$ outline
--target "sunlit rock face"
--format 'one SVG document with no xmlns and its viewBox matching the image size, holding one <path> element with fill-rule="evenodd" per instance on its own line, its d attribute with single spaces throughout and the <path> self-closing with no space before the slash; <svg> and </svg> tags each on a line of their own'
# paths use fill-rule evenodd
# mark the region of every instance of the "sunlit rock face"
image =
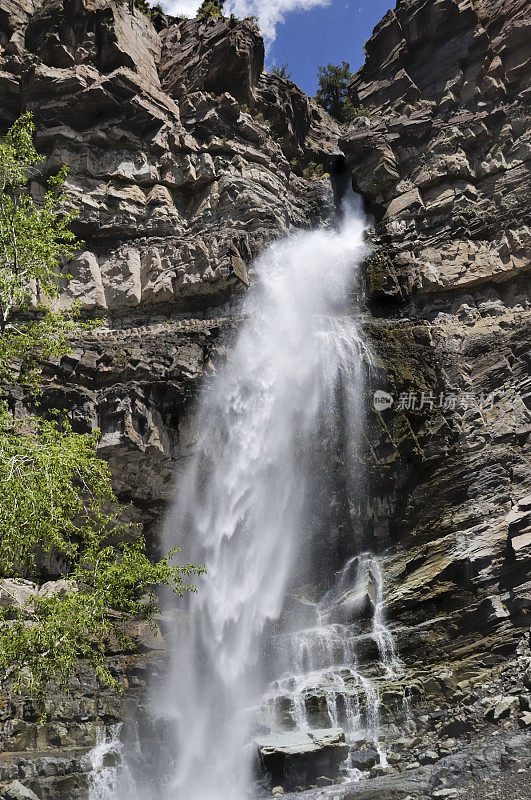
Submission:
<svg viewBox="0 0 531 800">
<path fill-rule="evenodd" d="M 63 164 L 70 166 L 66 192 L 81 214 L 76 227 L 84 246 L 68 268 L 72 279 L 61 300 L 63 306 L 82 299 L 88 312 L 105 319 L 107 330 L 80 343 L 55 367 L 48 402 L 70 406 L 79 428 L 97 425 L 104 431 L 100 450 L 113 464 L 118 492 L 142 505 L 144 520 L 168 495 L 174 459 L 186 449 L 185 435 L 179 435 L 179 418 L 208 360 L 220 329 L 230 323 L 225 304 L 236 301 L 249 283 L 248 264 L 269 242 L 293 227 L 307 227 L 330 211 L 331 195 L 327 181 L 309 183 L 297 176 L 309 160 L 330 164 L 337 151 L 338 127 L 292 83 L 263 73 L 264 47 L 253 22 L 177 20 L 160 15 L 151 20 L 138 11 L 131 15 L 126 4 L 93 0 L 68 2 L 20 3 L 6 1 L 0 8 L 0 105 L 4 129 L 24 107 L 32 110 L 37 124 L 39 149 L 46 154 L 45 176 Z"/>
<path fill-rule="evenodd" d="M 251 21 L 183 21 L 160 15 L 151 20 L 138 11 L 130 15 L 127 3 L 88 0 L 0 1 L 0 127 L 2 134 L 25 108 L 33 112 L 37 127 L 37 147 L 47 156 L 42 176 L 35 177 L 33 189 L 38 196 L 47 177 L 62 164 L 68 164 L 67 191 L 72 204 L 81 209 L 76 229 L 84 245 L 67 270 L 73 276 L 60 301 L 63 307 L 81 299 L 88 313 L 103 319 L 104 327 L 74 342 L 71 353 L 48 367 L 44 405 L 69 408 L 76 429 L 101 428 L 100 452 L 110 463 L 119 499 L 132 501 L 131 517 L 144 523 L 150 544 L 155 549 L 154 528 L 172 491 L 176 464 L 193 450 L 197 431 L 184 413 L 197 392 L 198 383 L 228 351 L 224 337 L 237 325 L 238 303 L 253 277 L 247 271 L 254 256 L 291 228 L 308 228 L 330 215 L 333 203 L 329 181 L 304 181 L 301 173 L 310 160 L 329 168 L 336 156 L 339 127 L 292 83 L 263 72 L 264 48 L 259 32 Z M 0 723 L 0 745 L 14 754 L 9 764 L 0 765 L 0 783 L 24 777 L 41 796 L 86 797 L 90 762 L 77 758 L 94 744 L 97 731 L 124 718 L 124 700 L 100 689 L 81 668 L 70 702 L 50 695 L 50 719 L 39 727 L 37 709 L 22 699 L 3 706 Z M 129 668 L 129 696 L 133 702 L 161 642 L 143 629 L 133 632 L 141 646 L 138 656 L 116 654 L 112 669 Z M 43 579 L 60 579 L 60 564 L 46 563 Z M 35 767 L 34 760 L 44 751 L 53 753 L 50 761 Z"/>
<path fill-rule="evenodd" d="M 530 216 L 529 36 L 531 25 L 528 2 L 473 2 L 400 0 L 376 28 L 366 47 L 367 61 L 350 83 L 350 96 L 360 115 L 339 138 L 355 182 L 375 216 L 375 249 L 367 264 L 368 301 L 374 317 L 367 322 L 367 334 L 379 356 L 372 387 L 392 394 L 394 406 L 372 417 L 370 432 L 373 498 L 370 509 L 376 535 L 385 543 L 388 614 L 396 621 L 399 650 L 418 677 L 421 694 L 436 697 L 464 717 L 470 683 L 487 684 L 504 669 L 510 674 L 526 647 L 530 610 L 529 556 L 531 471 L 529 467 L 530 407 Z M 521 674 L 512 685 L 522 686 Z"/>
<path fill-rule="evenodd" d="M 251 259 L 292 227 L 307 228 L 331 213 L 330 183 L 300 177 L 310 161 L 329 167 L 343 150 L 353 182 L 375 219 L 374 250 L 366 265 L 368 313 L 362 327 L 373 356 L 368 383 L 367 407 L 378 389 L 393 395 L 393 406 L 367 416 L 367 497 L 330 534 L 338 570 L 356 534 L 381 556 L 387 618 L 407 672 L 399 687 L 389 684 L 382 695 L 381 720 L 397 737 L 396 753 L 421 759 L 425 777 L 412 777 L 405 795 L 438 790 L 452 770 L 436 766 L 430 788 L 430 754 L 453 758 L 455 736 L 482 736 L 494 724 L 531 725 L 531 665 L 527 630 L 530 604 L 531 525 L 529 303 L 530 18 L 527 0 L 399 0 L 367 42 L 367 60 L 350 85 L 351 100 L 361 116 L 341 128 L 292 83 L 263 72 L 263 43 L 252 22 L 190 21 L 128 13 L 127 5 L 101 0 L 0 0 L 0 124 L 3 132 L 25 107 L 34 112 L 47 175 L 64 163 L 70 167 L 67 189 L 81 212 L 77 225 L 84 246 L 67 270 L 74 276 L 60 302 L 80 299 L 106 326 L 73 343 L 72 352 L 48 368 L 45 404 L 69 408 L 77 429 L 102 428 L 101 455 L 109 460 L 120 499 L 133 501 L 132 516 L 144 523 L 151 541 L 182 461 L 193 452 L 197 433 L 188 411 L 200 385 L 229 353 L 240 300 L 252 279 Z M 81 670 L 72 701 L 55 700 L 49 721 L 38 728 L 38 710 L 21 700 L 1 709 L 1 748 L 17 754 L 0 774 L 1 782 L 26 776 L 46 798 L 85 798 L 89 764 L 77 757 L 94 744 L 96 729 L 123 719 L 123 701 L 100 691 Z M 142 655 L 128 658 L 131 703 L 136 701 L 157 654 L 148 631 L 137 631 Z M 417 743 L 403 742 L 405 685 L 416 722 Z M 484 757 L 514 767 L 519 748 L 500 744 Z M 397 785 L 393 775 L 374 778 L 385 792 Z M 53 761 L 31 766 L 42 751 L 55 753 Z M 471 755 L 468 775 L 482 772 Z M 48 578 L 60 578 L 58 565 L 50 565 Z M 369 764 L 364 748 L 355 763 Z M 496 703 L 480 703 L 489 691 Z M 340 486 L 334 508 L 342 510 Z"/>
<path fill-rule="evenodd" d="M 531 22 L 526 2 L 458 3 L 453 0 L 425 3 L 399 2 L 396 9 L 386 15 L 367 44 L 367 61 L 349 85 L 352 101 L 365 115 L 356 119 L 341 140 L 358 185 L 380 222 L 381 241 L 392 246 L 393 265 L 384 279 L 373 273 L 373 293 L 377 298 L 400 299 L 407 303 L 408 312 L 420 312 L 428 303 L 427 316 L 447 309 L 450 298 L 456 310 L 462 305 L 461 317 L 505 306 L 525 306 L 530 237 L 529 224 L 529 76 L 531 69 L 528 42 Z"/>
</svg>

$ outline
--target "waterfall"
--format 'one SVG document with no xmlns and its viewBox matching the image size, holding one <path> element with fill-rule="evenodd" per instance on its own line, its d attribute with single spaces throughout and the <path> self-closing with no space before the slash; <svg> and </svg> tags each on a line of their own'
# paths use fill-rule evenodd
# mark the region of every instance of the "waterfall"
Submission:
<svg viewBox="0 0 531 800">
<path fill-rule="evenodd" d="M 107 800 L 118 796 L 118 792 L 123 790 L 127 781 L 129 788 L 133 787 L 132 782 L 127 770 L 127 763 L 124 757 L 123 746 L 120 737 L 122 725 L 110 725 L 108 731 L 99 728 L 96 745 L 89 754 L 88 758 L 90 767 L 89 776 L 89 794 L 90 800 Z"/>
<path fill-rule="evenodd" d="M 180 545 L 187 560 L 207 566 L 196 593 L 188 598 L 183 622 L 175 628 L 168 681 L 153 692 L 153 715 L 163 718 L 174 737 L 175 767 L 161 788 L 145 791 L 149 800 L 245 800 L 251 791 L 254 752 L 252 742 L 255 732 L 341 726 L 353 735 L 363 729 L 377 741 L 378 693 L 358 668 L 358 645 L 370 638 L 390 675 L 397 660 L 383 614 L 381 577 L 376 559 L 369 553 L 359 552 L 338 572 L 329 538 L 333 507 L 337 508 L 336 477 L 341 473 L 344 525 L 351 525 L 363 478 L 359 452 L 363 412 L 362 394 L 365 350 L 353 309 L 359 266 L 365 254 L 365 223 L 358 199 L 351 192 L 344 200 L 337 227 L 294 233 L 270 246 L 254 263 L 254 282 L 243 303 L 242 324 L 226 361 L 204 385 L 193 420 L 198 439 L 179 476 L 176 496 L 163 533 L 164 547 Z M 300 588 L 307 581 L 330 586 L 330 575 L 335 583 L 321 598 L 307 598 Z M 321 698 L 321 718 L 317 721 L 307 712 L 310 697 Z M 353 539 L 351 553 L 362 549 Z"/>
</svg>

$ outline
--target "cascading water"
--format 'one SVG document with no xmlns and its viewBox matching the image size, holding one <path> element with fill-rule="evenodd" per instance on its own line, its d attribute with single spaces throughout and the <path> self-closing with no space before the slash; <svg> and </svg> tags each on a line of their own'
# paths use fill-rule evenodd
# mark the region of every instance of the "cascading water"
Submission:
<svg viewBox="0 0 531 800">
<path fill-rule="evenodd" d="M 132 787 L 132 780 L 128 774 L 124 757 L 123 745 L 120 739 L 121 724 L 110 726 L 109 731 L 102 731 L 97 743 L 89 755 L 90 762 L 89 793 L 90 800 L 107 800 L 118 796 L 119 786 L 121 792 L 127 780 Z"/>
<path fill-rule="evenodd" d="M 318 603 L 295 599 L 293 588 L 331 566 L 321 562 L 329 507 L 335 503 L 335 471 L 340 463 L 348 517 L 361 483 L 360 448 L 364 347 L 351 306 L 358 268 L 365 252 L 363 215 L 357 198 L 351 193 L 343 200 L 341 220 L 336 228 L 296 233 L 270 246 L 254 264 L 256 279 L 244 302 L 242 325 L 227 362 L 204 387 L 194 420 L 198 433 L 197 445 L 179 477 L 177 495 L 165 527 L 164 543 L 168 548 L 178 543 L 189 560 L 207 566 L 197 594 L 190 597 L 184 624 L 175 632 L 169 680 L 154 693 L 153 714 L 165 719 L 175 736 L 176 767 L 163 788 L 146 790 L 146 798 L 180 800 L 244 800 L 252 789 L 253 733 L 261 726 L 273 731 L 342 726 L 348 733 L 363 730 L 377 740 L 378 694 L 358 668 L 359 648 L 368 637 L 376 647 L 376 655 L 391 675 L 396 666 L 394 648 L 383 618 L 381 575 L 374 556 L 361 552 L 341 570 L 334 586 Z M 308 713 L 308 699 L 315 695 L 323 700 L 318 721 Z M 369 620 L 369 630 L 364 633 L 363 620 Z"/>
</svg>

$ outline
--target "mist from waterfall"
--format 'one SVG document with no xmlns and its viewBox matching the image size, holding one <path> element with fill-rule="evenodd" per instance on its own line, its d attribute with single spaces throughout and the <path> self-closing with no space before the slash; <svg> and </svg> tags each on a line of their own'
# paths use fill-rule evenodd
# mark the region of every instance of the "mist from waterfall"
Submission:
<svg viewBox="0 0 531 800">
<path fill-rule="evenodd" d="M 336 584 L 317 605 L 293 602 L 292 589 L 305 578 L 324 569 L 322 543 L 329 548 L 326 511 L 335 503 L 334 472 L 340 461 L 348 507 L 362 477 L 359 452 L 361 429 L 364 348 L 352 308 L 360 264 L 366 254 L 364 231 L 366 226 L 359 200 L 351 191 L 345 196 L 337 226 L 292 234 L 268 247 L 254 263 L 255 280 L 243 303 L 241 326 L 225 363 L 206 381 L 190 423 L 198 438 L 178 477 L 176 496 L 164 527 L 163 547 L 180 546 L 187 561 L 206 565 L 206 575 L 199 579 L 198 593 L 189 596 L 183 622 L 174 627 L 168 680 L 153 692 L 151 715 L 165 721 L 164 747 L 176 755 L 170 775 L 156 785 L 148 779 L 133 789 L 129 775 L 113 798 L 137 797 L 148 800 L 243 800 L 250 796 L 256 750 L 251 741 L 257 730 L 307 729 L 312 726 L 305 706 L 307 694 L 316 687 L 326 695 L 324 727 L 365 728 L 377 738 L 378 695 L 357 669 L 356 640 L 359 629 L 351 624 L 359 599 L 369 597 L 372 610 L 372 636 L 388 669 L 394 657 L 382 614 L 381 579 L 376 561 L 369 553 L 350 560 L 338 575 Z M 278 716 L 279 704 L 292 710 Z M 364 721 L 359 703 L 363 691 Z M 321 540 L 320 555 L 316 550 L 315 540 Z"/>
</svg>

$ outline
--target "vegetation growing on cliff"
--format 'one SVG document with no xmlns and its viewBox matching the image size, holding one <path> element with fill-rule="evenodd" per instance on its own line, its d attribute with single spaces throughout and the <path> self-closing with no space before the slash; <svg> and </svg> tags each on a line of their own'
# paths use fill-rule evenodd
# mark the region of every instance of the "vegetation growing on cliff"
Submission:
<svg viewBox="0 0 531 800">
<path fill-rule="evenodd" d="M 309 180 L 322 178 L 325 175 L 323 165 L 312 161 L 310 161 L 303 169 L 302 174 L 303 178 Z"/>
<path fill-rule="evenodd" d="M 288 69 L 288 64 L 287 63 L 280 65 L 274 65 L 271 70 L 271 73 L 282 79 L 287 80 L 291 80 L 291 74 Z"/>
<path fill-rule="evenodd" d="M 348 123 L 356 116 L 360 116 L 360 108 L 355 109 L 348 95 L 348 85 L 352 77 L 349 62 L 344 61 L 339 65 L 330 64 L 318 67 L 318 80 L 319 88 L 315 96 L 315 100 L 332 116 L 340 122 Z M 367 110 L 361 109 L 362 113 Z"/>
<path fill-rule="evenodd" d="M 156 16 L 164 13 L 162 6 L 159 2 L 152 7 L 148 1 L 149 0 L 128 0 L 129 11 L 134 14 L 134 8 L 151 18 L 155 18 Z M 123 4 L 126 0 L 118 0 Z"/>
<path fill-rule="evenodd" d="M 197 12 L 197 17 L 205 19 L 213 17 L 221 17 L 223 14 L 223 7 L 226 0 L 203 0 L 203 1 Z"/>
<path fill-rule="evenodd" d="M 158 607 L 152 587 L 163 584 L 170 585 L 179 594 L 190 588 L 182 583 L 182 577 L 195 571 L 192 566 L 177 567 L 172 565 L 173 552 L 156 564 L 151 564 L 145 553 L 145 542 L 136 527 L 125 522 L 121 509 L 112 510 L 116 499 L 112 491 L 108 464 L 97 457 L 98 431 L 83 435 L 75 433 L 67 420 L 58 416 L 52 419 L 30 418 L 16 421 L 3 404 L 0 408 L 0 514 L 2 521 L 0 560 L 2 575 L 10 577 L 23 575 L 39 578 L 39 561 L 51 556 L 62 565 L 67 579 L 49 593 L 32 595 L 29 604 L 0 610 L 0 677 L 12 679 L 16 691 L 41 694 L 50 679 L 67 685 L 80 657 L 86 658 L 100 679 L 108 685 L 118 685 L 108 667 L 106 653 L 117 641 L 126 646 L 130 644 L 123 624 L 128 615 L 151 617 Z"/>
<path fill-rule="evenodd" d="M 13 125 L 0 148 L 0 381 L 16 380 L 33 385 L 37 383 L 40 372 L 35 353 L 36 347 L 41 358 L 59 354 L 67 348 L 67 336 L 73 329 L 77 309 L 69 313 L 57 313 L 50 310 L 50 302 L 60 294 L 57 277 L 62 259 L 71 257 L 77 246 L 76 239 L 69 227 L 78 212 L 60 212 L 59 208 L 63 198 L 62 188 L 68 171 L 64 168 L 48 180 L 47 190 L 37 206 L 28 189 L 28 182 L 42 160 L 33 146 L 33 123 L 29 114 L 25 114 Z"/>
<path fill-rule="evenodd" d="M 83 435 L 75 432 L 65 415 L 59 411 L 44 418 L 29 414 L 17 419 L 10 410 L 9 401 L 17 384 L 35 397 L 41 383 L 39 360 L 68 350 L 68 336 L 80 327 L 75 315 L 49 309 L 59 292 L 58 279 L 62 263 L 70 258 L 79 245 L 70 227 L 77 212 L 64 212 L 66 167 L 48 179 L 47 190 L 37 203 L 29 192 L 29 184 L 43 160 L 33 146 L 34 125 L 30 114 L 25 114 L 15 123 L 0 146 L 0 375 L 4 396 L 0 404 L 0 577 L 40 580 L 42 564 L 49 558 L 60 564 L 67 581 L 43 595 L 35 586 L 25 603 L 16 597 L 0 610 L 0 681 L 10 680 L 17 691 L 41 694 L 50 679 L 67 685 L 79 657 L 86 657 L 100 679 L 110 685 L 117 685 L 107 665 L 106 655 L 115 640 L 126 641 L 124 619 L 131 614 L 151 618 L 157 607 L 153 588 L 164 583 L 180 594 L 192 588 L 182 578 L 198 571 L 192 565 L 173 566 L 174 551 L 154 565 L 148 560 L 140 531 L 128 522 L 113 493 L 108 465 L 97 457 L 98 430 Z"/>
</svg>

